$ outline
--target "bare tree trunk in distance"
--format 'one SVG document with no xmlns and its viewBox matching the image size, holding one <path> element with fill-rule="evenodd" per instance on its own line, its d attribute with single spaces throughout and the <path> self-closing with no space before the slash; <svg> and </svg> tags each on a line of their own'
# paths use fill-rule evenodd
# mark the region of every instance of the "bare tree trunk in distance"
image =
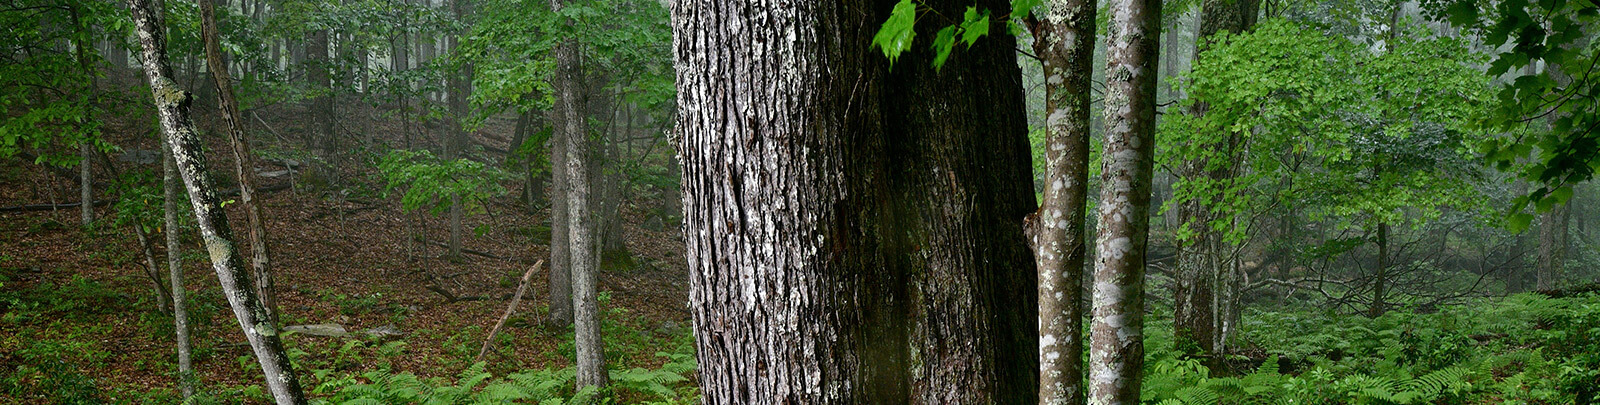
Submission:
<svg viewBox="0 0 1600 405">
<path fill-rule="evenodd" d="M 470 114 L 466 99 L 470 94 L 470 82 L 471 66 L 465 66 L 460 70 L 448 73 L 447 79 L 447 104 L 451 119 L 447 126 L 448 136 L 444 143 L 443 157 L 448 161 L 459 158 L 467 143 L 467 135 L 460 122 Z M 452 195 L 448 214 L 449 224 L 448 255 L 453 259 L 460 259 L 462 254 L 463 224 L 463 216 L 460 195 Z M 458 22 L 465 23 L 470 7 L 466 0 L 451 0 L 452 14 Z M 445 39 L 450 52 L 457 52 L 459 44 L 459 33 L 449 33 Z"/>
<path fill-rule="evenodd" d="M 81 158 L 79 166 L 80 202 L 80 213 L 82 225 L 87 228 L 93 222 L 95 217 L 93 196 L 92 161 L 93 150 L 92 140 L 85 138 L 79 143 L 79 151 Z M 85 50 L 92 45 L 77 41 L 73 45 L 81 73 L 87 75 L 86 88 L 89 99 L 90 115 L 94 112 L 96 86 L 95 81 L 96 74 L 93 70 Z M 68 7 L 71 17 L 77 29 L 89 29 L 80 20 L 79 12 L 77 7 Z"/>
<path fill-rule="evenodd" d="M 1041 208 L 1027 218 L 1027 226 L 1038 272 L 1040 404 L 1078 405 L 1084 403 L 1082 322 L 1083 314 L 1081 303 L 1083 271 L 1085 259 L 1085 214 L 1088 183 L 1090 95 L 1093 55 L 1095 48 L 1096 3 L 1088 0 L 1052 0 L 1047 3 L 1043 21 L 1030 20 L 1035 52 L 1042 60 L 1046 84 L 1046 143 L 1045 188 Z"/>
<path fill-rule="evenodd" d="M 1014 37 L 986 36 L 971 48 L 959 47 L 939 72 L 928 67 L 933 53 L 921 45 L 901 56 L 894 71 L 870 42 L 894 1 L 820 2 L 681 0 L 671 4 L 676 67 L 686 250 L 691 282 L 690 300 L 705 404 L 1021 404 L 1038 402 L 1038 279 L 1021 220 L 1036 210 Z M 924 4 L 943 15 L 960 15 L 973 1 L 935 0 Z M 1006 1 L 979 0 L 977 8 L 1006 9 Z M 934 35 L 935 24 L 922 24 L 918 35 Z"/>
<path fill-rule="evenodd" d="M 260 207 L 255 198 L 253 159 L 248 142 L 245 138 L 244 124 L 232 88 L 227 60 L 220 46 L 220 36 L 215 14 L 214 0 L 199 0 L 202 20 L 202 32 L 208 68 L 216 88 L 223 117 L 229 129 L 228 133 L 230 145 L 235 158 L 234 168 L 240 191 L 240 204 L 246 213 L 248 224 L 248 236 L 252 254 L 251 262 L 257 295 L 276 324 L 278 312 L 273 277 L 270 270 L 269 251 L 265 240 L 266 236 Z"/>
<path fill-rule="evenodd" d="M 1091 331 L 1089 403 L 1096 405 L 1134 405 L 1139 403 L 1144 353 L 1143 340 L 1144 286 L 1154 144 L 1155 108 L 1161 4 L 1159 0 L 1112 0 L 1107 7 L 1111 10 L 1105 92 L 1105 131 L 1096 247 L 1097 255 L 1093 286 L 1093 319 Z"/>
<path fill-rule="evenodd" d="M 597 258 L 595 220 L 591 214 L 590 152 L 585 113 L 584 74 L 578 42 L 570 38 L 556 47 L 557 69 L 554 86 L 557 93 L 554 122 L 556 130 L 564 132 L 565 160 L 559 164 L 566 165 L 567 185 L 566 197 L 568 224 L 572 305 L 577 354 L 577 387 L 593 386 L 602 387 L 608 384 L 603 342 L 600 337 L 599 311 L 596 294 Z M 563 7 L 562 0 L 551 0 L 552 9 L 558 11 Z"/>
<path fill-rule="evenodd" d="M 179 197 L 179 175 L 172 159 L 171 147 L 162 139 L 163 155 L 163 187 L 164 195 L 163 206 L 168 269 L 174 319 L 176 347 L 178 359 L 178 385 L 185 400 L 194 395 L 197 376 L 193 371 L 191 349 L 185 298 L 185 289 L 184 285 L 177 201 Z"/>
<path fill-rule="evenodd" d="M 301 405 L 307 402 L 280 340 L 277 327 L 251 287 L 251 276 L 235 248 L 225 212 L 221 208 L 201 147 L 201 143 L 189 115 L 192 95 L 178 88 L 167 61 L 165 26 L 153 0 L 130 0 L 129 4 L 142 48 L 142 62 L 166 138 L 171 146 L 173 158 L 186 186 L 201 234 L 208 250 L 222 289 L 264 373 L 267 390 L 279 405 Z"/>
</svg>

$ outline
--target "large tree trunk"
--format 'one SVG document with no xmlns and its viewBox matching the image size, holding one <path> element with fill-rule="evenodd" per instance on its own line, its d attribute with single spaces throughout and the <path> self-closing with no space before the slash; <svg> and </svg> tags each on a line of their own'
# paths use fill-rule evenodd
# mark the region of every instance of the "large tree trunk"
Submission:
<svg viewBox="0 0 1600 405">
<path fill-rule="evenodd" d="M 1082 283 L 1085 258 L 1085 217 L 1090 139 L 1089 116 L 1093 54 L 1095 46 L 1096 3 L 1088 0 L 1051 0 L 1043 20 L 1032 23 L 1035 53 L 1043 60 L 1043 71 L 1046 78 L 1046 144 L 1045 189 L 1041 207 L 1027 221 L 1038 273 L 1040 403 L 1074 405 L 1084 403 L 1082 352 Z"/>
<path fill-rule="evenodd" d="M 202 20 L 202 33 L 208 67 L 217 91 L 221 112 L 228 129 L 229 142 L 235 159 L 234 167 L 240 191 L 240 204 L 246 213 L 248 224 L 248 236 L 252 254 L 251 263 L 255 282 L 254 287 L 270 317 L 276 322 L 278 310 L 273 278 L 270 271 L 269 251 L 265 240 L 266 234 L 260 207 L 255 199 L 254 172 L 249 144 L 245 137 L 245 131 L 238 104 L 234 96 L 227 60 L 221 49 L 219 31 L 215 15 L 215 7 L 212 0 L 199 0 Z"/>
<path fill-rule="evenodd" d="M 1113 0 L 1107 7 L 1111 10 L 1105 92 L 1105 132 L 1096 246 L 1097 257 L 1093 285 L 1089 388 L 1089 402 L 1098 405 L 1132 405 L 1140 403 L 1141 376 L 1144 357 L 1143 337 L 1144 288 L 1154 144 L 1155 108 L 1161 4 L 1159 0 Z"/>
<path fill-rule="evenodd" d="M 153 0 L 130 0 L 130 6 L 142 48 L 142 61 L 163 129 L 188 192 L 198 225 L 223 291 L 265 375 L 265 385 L 279 405 L 305 404 L 306 400 L 280 341 L 277 328 L 251 286 L 251 276 L 234 247 L 230 228 L 209 174 L 199 138 L 189 115 L 192 96 L 177 87 L 167 61 L 165 27 Z"/>
<path fill-rule="evenodd" d="M 1014 37 L 987 36 L 971 49 L 957 49 L 940 72 L 925 67 L 933 56 L 923 46 L 906 53 L 893 73 L 869 42 L 895 2 L 807 2 L 684 0 L 672 4 L 683 176 L 685 234 L 701 381 L 705 404 L 862 403 L 1034 403 L 1038 393 L 1037 277 L 1020 220 L 1035 210 Z M 945 15 L 959 15 L 972 2 L 940 0 L 925 3 Z M 982 0 L 978 8 L 1006 9 L 1005 1 Z M 934 24 L 923 24 L 919 34 L 933 36 Z"/>
<path fill-rule="evenodd" d="M 597 252 L 596 224 L 591 212 L 591 161 L 585 110 L 586 96 L 583 80 L 584 74 L 578 42 L 569 39 L 556 47 L 557 70 L 554 80 L 556 99 L 554 126 L 564 134 L 564 161 L 559 163 L 567 167 L 566 201 L 568 224 L 569 264 L 571 276 L 571 293 L 577 355 L 577 387 L 604 386 L 608 384 L 603 342 L 600 337 L 599 311 L 596 294 Z M 558 11 L 563 7 L 562 0 L 551 0 L 551 8 Z"/>
<path fill-rule="evenodd" d="M 192 358 L 185 299 L 186 291 L 184 285 L 177 201 L 179 197 L 179 176 L 172 158 L 170 146 L 163 139 L 163 186 L 164 196 L 163 205 L 167 258 L 174 322 L 178 369 L 178 385 L 185 400 L 194 395 L 197 377 L 192 366 Z"/>
<path fill-rule="evenodd" d="M 1216 355 L 1225 351 L 1225 337 L 1230 326 L 1237 323 L 1231 314 L 1236 303 L 1224 302 L 1235 298 L 1238 287 L 1232 264 L 1237 259 L 1222 234 L 1209 225 L 1217 218 L 1217 208 L 1195 198 L 1180 205 L 1177 214 L 1190 232 L 1190 237 L 1179 241 L 1178 264 L 1174 282 L 1174 328 L 1181 348 L 1195 350 L 1194 354 L 1210 357 L 1213 366 L 1220 364 Z M 1202 4 L 1194 60 L 1198 60 L 1215 34 L 1226 31 L 1236 33 L 1247 30 L 1255 24 L 1259 6 L 1258 0 L 1207 0 Z M 1207 143 L 1202 149 L 1223 151 L 1221 159 L 1197 157 L 1181 163 L 1178 175 L 1208 183 L 1226 182 L 1237 176 L 1242 147 L 1242 136 L 1232 136 Z M 1202 117 L 1210 107 L 1205 103 L 1195 103 L 1186 113 Z"/>
</svg>

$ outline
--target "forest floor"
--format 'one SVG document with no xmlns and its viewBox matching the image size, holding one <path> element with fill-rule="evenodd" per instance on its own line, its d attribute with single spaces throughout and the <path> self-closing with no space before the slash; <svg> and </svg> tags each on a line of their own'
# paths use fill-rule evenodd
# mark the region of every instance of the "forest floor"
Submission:
<svg viewBox="0 0 1600 405">
<path fill-rule="evenodd" d="M 375 369 L 380 357 L 384 367 L 425 377 L 453 376 L 465 369 L 506 307 L 524 272 L 538 260 L 548 260 L 549 227 L 546 209 L 531 210 L 513 196 L 495 199 L 482 214 L 466 218 L 464 248 L 481 253 L 450 260 L 440 243 L 449 232 L 443 219 L 403 213 L 396 198 L 383 198 L 383 182 L 374 175 L 346 170 L 339 188 L 300 179 L 295 187 L 260 194 L 283 325 L 338 323 L 359 337 L 342 338 L 289 334 L 285 345 L 303 352 L 298 362 L 308 390 L 315 386 L 310 369 L 350 373 Z M 56 210 L 0 213 L 0 294 L 13 300 L 0 299 L 0 321 L 0 369 L 9 369 L 46 345 L 66 347 L 76 354 L 59 359 L 64 370 L 81 374 L 109 393 L 175 389 L 175 354 L 170 317 L 157 311 L 155 295 L 139 243 L 130 227 L 103 224 L 87 229 L 81 227 L 77 207 Z M 654 218 L 650 200 L 632 199 L 622 204 L 625 240 L 633 263 L 606 267 L 599 276 L 611 367 L 654 367 L 664 362 L 656 353 L 690 350 L 686 270 L 678 228 Z M 195 364 L 202 386 L 243 387 L 261 382 L 198 239 L 191 230 L 184 238 L 184 263 L 196 351 Z M 498 355 L 488 355 L 489 370 L 500 374 L 517 370 L 568 367 L 572 356 L 570 328 L 547 328 L 547 265 L 536 273 L 518 310 L 499 337 Z M 0 206 L 76 201 L 75 182 L 32 164 L 0 164 Z M 106 131 L 125 150 L 157 150 L 146 121 L 114 123 Z M 231 179 L 232 159 L 221 136 L 207 136 L 213 175 Z M 494 119 L 474 136 L 481 143 L 505 145 L 510 129 L 506 119 Z M 280 108 L 258 114 L 277 127 L 266 131 L 295 133 L 296 111 Z M 244 214 L 237 204 L 227 206 L 237 241 L 246 251 Z M 159 180 L 160 163 L 118 161 L 121 171 L 153 171 Z M 360 338 L 360 331 L 384 327 L 395 327 L 404 335 L 388 338 Z M 162 237 L 156 232 L 154 239 L 160 278 L 166 276 Z M 395 122 L 368 122 L 368 133 L 397 133 Z M 262 179 L 263 190 L 290 181 L 286 176 Z M 451 302 L 438 288 L 458 297 L 478 296 L 483 299 Z M 114 209 L 104 205 L 96 210 L 100 218 L 111 218 Z M 202 128 L 218 129 L 220 122 L 202 119 Z M 22 316 L 22 305 L 38 316 Z M 265 162 L 257 170 L 278 170 Z M 430 242 L 417 241 L 412 235 L 425 235 Z"/>
</svg>

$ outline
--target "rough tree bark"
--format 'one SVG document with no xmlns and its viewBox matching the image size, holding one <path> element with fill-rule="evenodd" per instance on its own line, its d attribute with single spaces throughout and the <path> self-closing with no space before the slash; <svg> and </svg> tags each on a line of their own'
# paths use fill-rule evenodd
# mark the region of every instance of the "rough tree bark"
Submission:
<svg viewBox="0 0 1600 405">
<path fill-rule="evenodd" d="M 1216 219 L 1215 208 L 1195 198 L 1178 206 L 1176 212 L 1192 234 L 1189 238 L 1180 241 L 1177 268 L 1174 281 L 1174 322 L 1175 334 L 1182 348 L 1199 350 L 1195 354 L 1217 359 L 1214 355 L 1225 351 L 1225 337 L 1234 323 L 1231 299 L 1237 298 L 1237 277 L 1233 277 L 1232 250 L 1224 240 L 1223 235 L 1209 225 Z M 1198 60 L 1215 34 L 1225 31 L 1236 33 L 1247 30 L 1255 24 L 1259 6 L 1258 0 L 1205 0 L 1202 5 L 1196 39 L 1194 60 Z M 1236 135 L 1201 146 L 1202 150 L 1221 151 L 1221 157 L 1194 157 L 1180 164 L 1179 176 L 1207 183 L 1226 182 L 1238 175 L 1242 137 Z M 1186 113 L 1197 117 L 1204 116 L 1210 107 L 1205 103 L 1196 103 Z"/>
<path fill-rule="evenodd" d="M 599 327 L 599 312 L 596 294 L 597 248 L 595 221 L 591 214 L 590 166 L 588 132 L 585 113 L 586 96 L 583 81 L 584 75 L 579 46 L 575 39 L 566 39 L 556 48 L 557 70 L 554 80 L 556 99 L 553 124 L 558 131 L 564 132 L 564 161 L 559 163 L 566 166 L 567 183 L 565 204 L 567 205 L 569 257 L 572 305 L 577 354 L 577 387 L 604 386 L 608 383 L 602 342 Z M 550 0 L 552 9 L 558 11 L 564 6 L 562 0 Z"/>
<path fill-rule="evenodd" d="M 278 311 L 273 278 L 270 270 L 269 251 L 265 240 L 266 236 L 261 209 L 255 198 L 254 167 L 249 145 L 245 137 L 245 125 L 241 117 L 238 104 L 233 93 L 228 63 L 220 45 L 220 36 L 215 14 L 214 0 L 199 0 L 202 20 L 202 32 L 208 68 L 217 92 L 221 112 L 228 129 L 228 138 L 234 157 L 234 167 L 240 192 L 240 206 L 245 210 L 248 224 L 247 234 L 251 248 L 251 264 L 255 281 L 254 287 L 269 315 L 276 324 Z"/>
<path fill-rule="evenodd" d="M 185 400 L 195 394 L 196 375 L 193 370 L 184 287 L 177 201 L 179 197 L 179 176 L 172 158 L 170 146 L 163 139 L 163 192 L 164 232 L 166 243 L 166 252 L 174 320 L 176 347 L 178 362 L 178 384 Z"/>
<path fill-rule="evenodd" d="M 306 400 L 281 343 L 277 328 L 250 286 L 251 276 L 234 246 L 230 228 L 209 174 L 199 138 L 188 113 L 193 96 L 177 87 L 167 60 L 165 26 L 153 0 L 128 0 L 142 50 L 142 62 L 166 139 L 172 147 L 173 158 L 185 184 L 198 225 L 223 291 L 264 373 L 266 388 L 280 405 L 305 405 Z"/>
<path fill-rule="evenodd" d="M 988 36 L 969 49 L 957 49 L 940 71 L 927 68 L 932 53 L 920 45 L 902 56 L 895 71 L 869 43 L 895 2 L 810 2 L 685 0 L 672 3 L 677 84 L 685 232 L 701 383 L 706 404 L 1034 403 L 1038 394 L 1037 276 L 1020 220 L 1035 210 L 1019 72 L 1011 35 Z M 945 15 L 959 15 L 972 1 L 936 0 L 924 4 Z M 1006 9 L 1009 4 L 1001 0 L 980 0 L 979 8 Z M 932 37 L 935 24 L 921 24 L 919 36 Z"/>
<path fill-rule="evenodd" d="M 1085 258 L 1085 215 L 1090 138 L 1089 117 L 1093 54 L 1095 46 L 1096 3 L 1088 0 L 1050 0 L 1043 20 L 1030 21 L 1035 53 L 1042 59 L 1046 84 L 1046 184 L 1041 207 L 1026 222 L 1038 272 L 1040 403 L 1076 405 L 1084 403 L 1082 352 L 1082 283 Z"/>
<path fill-rule="evenodd" d="M 569 207 L 567 201 L 569 178 L 566 164 L 567 136 L 561 126 L 563 117 L 553 112 L 550 118 L 552 129 L 549 149 L 552 174 L 550 217 L 551 232 L 549 286 L 549 303 L 550 315 L 547 321 L 552 326 L 564 327 L 573 324 L 573 307 L 570 258 Z"/>
<path fill-rule="evenodd" d="M 1144 350 L 1143 345 L 1144 284 L 1154 143 L 1155 108 L 1161 4 L 1159 0 L 1112 0 L 1108 7 L 1111 12 L 1105 90 L 1105 131 L 1096 247 L 1097 255 L 1093 286 L 1093 320 L 1091 328 L 1089 403 L 1097 405 L 1130 405 L 1139 403 Z"/>
</svg>

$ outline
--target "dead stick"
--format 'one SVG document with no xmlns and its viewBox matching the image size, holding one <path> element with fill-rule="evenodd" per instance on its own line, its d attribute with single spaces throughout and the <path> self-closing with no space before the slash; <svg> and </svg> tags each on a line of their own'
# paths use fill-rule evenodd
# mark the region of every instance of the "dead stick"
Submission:
<svg viewBox="0 0 1600 405">
<path fill-rule="evenodd" d="M 515 310 L 525 292 L 533 274 L 543 265 L 544 261 L 539 260 L 527 270 L 521 280 L 518 288 L 505 312 L 493 328 L 481 347 L 480 351 L 476 357 L 473 363 L 479 362 L 483 360 L 487 352 L 492 346 L 496 337 L 501 329 Z"/>
</svg>

